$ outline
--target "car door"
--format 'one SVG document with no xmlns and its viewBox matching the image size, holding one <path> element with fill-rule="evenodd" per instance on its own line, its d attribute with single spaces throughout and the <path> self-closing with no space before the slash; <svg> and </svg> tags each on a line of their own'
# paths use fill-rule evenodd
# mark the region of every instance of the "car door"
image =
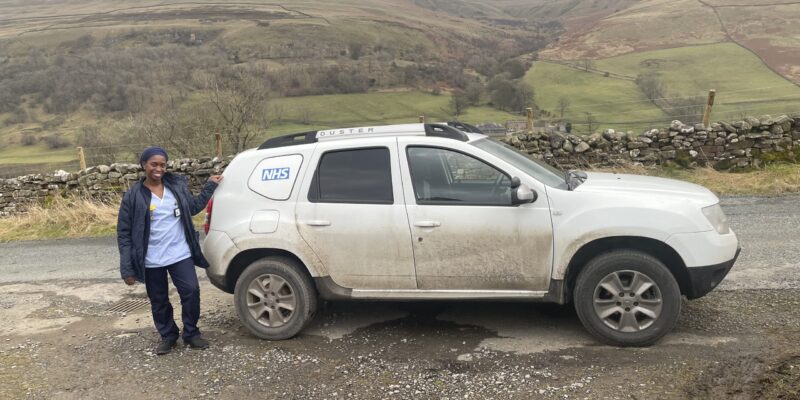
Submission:
<svg viewBox="0 0 800 400">
<path fill-rule="evenodd" d="M 542 184 L 537 201 L 530 204 L 512 205 L 510 188 L 512 174 L 470 152 L 474 146 L 460 142 L 444 146 L 433 146 L 416 141 L 412 138 L 400 138 L 401 165 L 405 187 L 406 207 L 410 224 L 418 285 L 419 289 L 494 290 L 525 290 L 544 291 L 548 289 L 552 259 L 552 228 L 549 210 Z M 531 177 L 524 177 L 514 170 L 514 175 L 529 182 Z"/>
<path fill-rule="evenodd" d="M 355 140 L 320 142 L 317 146 L 304 180 L 296 208 L 298 230 L 320 259 L 333 280 L 340 286 L 356 289 L 416 289 L 416 281 L 410 233 L 401 185 L 396 138 L 372 138 Z"/>
</svg>

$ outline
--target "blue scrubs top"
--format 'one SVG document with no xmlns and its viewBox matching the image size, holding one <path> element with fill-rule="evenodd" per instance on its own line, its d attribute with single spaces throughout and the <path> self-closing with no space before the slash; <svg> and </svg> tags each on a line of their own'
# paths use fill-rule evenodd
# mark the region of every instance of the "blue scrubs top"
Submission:
<svg viewBox="0 0 800 400">
<path fill-rule="evenodd" d="M 165 187 L 162 199 L 152 193 L 150 207 L 150 217 L 151 215 L 149 241 L 145 261 L 145 268 L 155 268 L 168 266 L 192 256 L 186 239 L 179 212 L 176 198 L 170 190 Z"/>
</svg>

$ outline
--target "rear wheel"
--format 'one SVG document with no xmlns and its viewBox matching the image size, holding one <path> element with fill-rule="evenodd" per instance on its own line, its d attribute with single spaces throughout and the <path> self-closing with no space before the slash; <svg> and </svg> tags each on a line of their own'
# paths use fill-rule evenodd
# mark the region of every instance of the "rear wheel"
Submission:
<svg viewBox="0 0 800 400">
<path fill-rule="evenodd" d="M 657 259 L 645 253 L 629 250 L 619 250 L 601 255 L 590 261 L 578 276 L 574 290 L 575 308 L 582 323 L 588 331 L 605 342 L 616 346 L 647 346 L 656 342 L 673 329 L 679 317 L 681 300 L 680 290 L 675 279 L 669 270 Z"/>
<path fill-rule="evenodd" d="M 317 307 L 317 298 L 312 281 L 303 271 L 302 266 L 290 259 L 277 257 L 268 257 L 257 261 L 247 267 L 238 280 L 234 292 L 235 307 L 240 319 L 253 334 L 263 339 L 280 340 L 293 337 L 305 327 L 312 319 Z"/>
</svg>

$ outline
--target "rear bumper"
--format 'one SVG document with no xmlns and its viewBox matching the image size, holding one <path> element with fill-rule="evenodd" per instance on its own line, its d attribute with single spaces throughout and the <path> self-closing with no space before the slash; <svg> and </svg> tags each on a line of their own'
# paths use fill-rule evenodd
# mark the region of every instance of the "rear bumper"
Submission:
<svg viewBox="0 0 800 400">
<path fill-rule="evenodd" d="M 737 248 L 735 255 L 731 260 L 718 264 L 699 267 L 693 267 L 687 268 L 689 275 L 689 286 L 686 293 L 687 298 L 694 299 L 704 296 L 712 290 L 723 280 L 735 263 L 740 253 L 741 248 Z"/>
<path fill-rule="evenodd" d="M 209 280 L 214 286 L 223 291 L 232 294 L 232 291 L 227 288 L 225 284 L 225 277 L 223 274 L 222 276 L 211 273 L 207 268 L 206 273 Z"/>
<path fill-rule="evenodd" d="M 218 288 L 228 293 L 232 293 L 233 288 L 228 288 L 226 284 L 226 274 L 228 266 L 232 258 L 238 251 L 235 245 L 225 232 L 210 230 L 203 241 L 201 247 L 203 253 L 210 266 L 206 269 L 206 273 L 211 283 Z"/>
</svg>

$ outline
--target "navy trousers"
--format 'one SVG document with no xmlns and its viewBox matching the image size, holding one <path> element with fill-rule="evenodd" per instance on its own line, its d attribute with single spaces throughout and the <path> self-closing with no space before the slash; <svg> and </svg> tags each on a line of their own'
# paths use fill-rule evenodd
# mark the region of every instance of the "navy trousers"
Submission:
<svg viewBox="0 0 800 400">
<path fill-rule="evenodd" d="M 167 275 L 169 273 L 181 299 L 182 313 L 182 320 L 184 328 L 183 335 L 184 340 L 199 336 L 200 332 L 197 327 L 200 311 L 200 295 L 199 284 L 192 258 L 190 257 L 169 266 L 145 269 L 145 281 L 146 291 L 151 303 L 151 307 L 154 323 L 162 339 L 167 340 L 178 340 L 179 330 L 173 318 L 173 308 L 169 300 L 169 289 Z"/>
</svg>

